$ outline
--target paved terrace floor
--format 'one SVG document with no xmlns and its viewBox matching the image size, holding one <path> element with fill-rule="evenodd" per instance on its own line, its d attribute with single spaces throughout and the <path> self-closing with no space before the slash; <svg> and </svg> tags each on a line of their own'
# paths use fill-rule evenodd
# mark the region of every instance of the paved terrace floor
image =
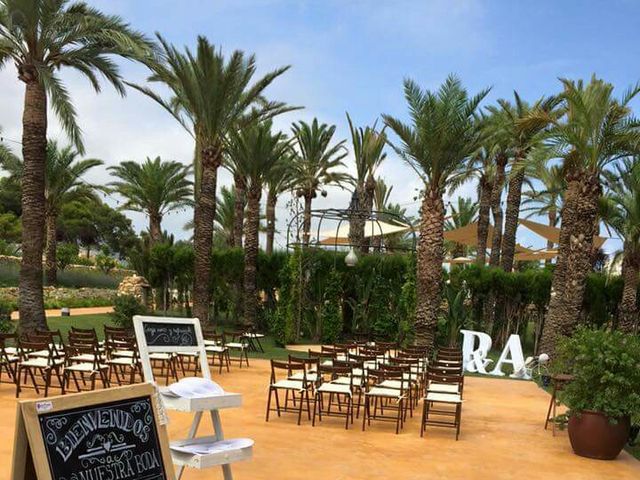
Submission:
<svg viewBox="0 0 640 480">
<path fill-rule="evenodd" d="M 345 431 L 342 418 L 325 418 L 320 426 L 312 427 L 309 421 L 297 427 L 293 413 L 279 418 L 274 415 L 268 424 L 264 420 L 269 369 L 267 360 L 252 360 L 250 368 L 239 370 L 235 365 L 232 372 L 214 376 L 226 390 L 244 394 L 244 406 L 240 409 L 222 411 L 222 418 L 226 437 L 251 437 L 256 441 L 253 460 L 234 464 L 235 480 L 364 479 L 368 480 L 481 479 L 545 479 L 582 480 L 595 479 L 638 480 L 640 476 L 640 463 L 624 451 L 616 461 L 597 461 L 578 457 L 572 453 L 566 432 L 560 432 L 555 438 L 542 427 L 549 399 L 548 395 L 530 382 L 473 377 L 465 379 L 465 399 L 460 440 L 456 443 L 453 430 L 429 427 L 424 438 L 419 438 L 419 418 L 410 419 L 401 433 L 395 436 L 392 423 L 376 422 L 363 433 L 357 419 L 352 429 Z M 0 393 L 0 479 L 9 478 L 16 405 L 15 390 L 12 385 L 1 384 Z M 172 440 L 186 436 L 191 416 L 171 411 L 169 429 Z M 187 470 L 183 480 L 222 479 L 221 468 L 203 471 Z M 211 430 L 209 425 L 199 433 L 204 435 Z"/>
</svg>

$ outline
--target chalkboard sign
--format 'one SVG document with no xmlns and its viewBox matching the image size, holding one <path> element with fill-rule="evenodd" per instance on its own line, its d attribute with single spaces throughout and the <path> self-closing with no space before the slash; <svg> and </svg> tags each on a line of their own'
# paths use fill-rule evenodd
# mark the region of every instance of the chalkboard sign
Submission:
<svg viewBox="0 0 640 480">
<path fill-rule="evenodd" d="M 130 480 L 171 480 L 175 479 L 164 426 L 158 424 L 153 386 L 145 384 L 20 403 L 18 412 L 23 418 L 17 425 L 27 433 L 18 434 L 14 453 L 13 480 L 34 479 L 25 472 L 34 469 L 25 464 L 33 462 L 38 480 L 90 480 L 107 479 Z M 21 438 L 29 440 L 27 446 Z"/>
<path fill-rule="evenodd" d="M 194 324 L 158 322 L 143 322 L 143 329 L 146 341 L 147 347 L 193 347 L 198 346 L 198 342 Z"/>
<path fill-rule="evenodd" d="M 199 358 L 201 374 L 206 378 L 210 378 L 210 372 L 200 322 L 197 318 L 144 316 L 133 316 L 133 323 L 145 381 L 154 382 L 154 373 L 149 354 L 163 353 L 175 356 L 188 355 Z"/>
</svg>

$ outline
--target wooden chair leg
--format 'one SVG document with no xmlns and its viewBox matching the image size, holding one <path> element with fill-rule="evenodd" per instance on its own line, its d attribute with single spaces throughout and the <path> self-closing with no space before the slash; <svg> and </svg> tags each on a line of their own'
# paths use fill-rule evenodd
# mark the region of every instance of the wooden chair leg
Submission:
<svg viewBox="0 0 640 480">
<path fill-rule="evenodd" d="M 268 400 L 267 405 L 266 417 L 265 421 L 268 422 L 269 420 L 270 407 L 271 403 L 271 398 L 273 390 L 272 388 L 269 388 Z"/>
</svg>

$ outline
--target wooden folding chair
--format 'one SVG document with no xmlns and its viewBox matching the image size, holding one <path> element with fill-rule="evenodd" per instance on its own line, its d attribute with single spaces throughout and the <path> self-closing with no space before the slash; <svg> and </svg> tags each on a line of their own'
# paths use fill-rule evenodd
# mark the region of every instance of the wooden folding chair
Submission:
<svg viewBox="0 0 640 480">
<path fill-rule="evenodd" d="M 242 368 L 243 358 L 248 368 L 249 366 L 248 354 L 249 346 L 244 336 L 244 332 L 228 332 L 224 334 L 225 341 L 223 342 L 230 352 L 237 352 L 239 357 L 230 356 L 230 361 L 238 361 L 240 369 Z M 230 341 L 225 340 L 228 336 L 232 340 Z"/>
<path fill-rule="evenodd" d="M 303 406 L 306 402 L 306 409 L 309 420 L 311 420 L 311 414 L 309 394 L 312 388 L 312 383 L 306 377 L 306 366 L 301 363 L 294 363 L 282 362 L 271 360 L 271 372 L 266 415 L 266 421 L 269 422 L 269 416 L 271 411 L 276 411 L 279 418 L 282 412 L 297 413 L 298 417 L 297 424 L 300 425 L 302 416 Z M 289 378 L 298 372 L 303 373 L 302 380 L 292 380 Z M 285 391 L 284 405 L 281 405 L 278 392 Z M 272 396 L 275 396 L 276 408 L 272 410 L 271 406 Z M 296 394 L 299 395 L 298 402 L 299 404 L 296 409 Z M 288 406 L 290 401 L 293 403 L 293 407 Z M 289 400 L 289 393 L 293 397 Z"/>
<path fill-rule="evenodd" d="M 364 432 L 366 424 L 370 426 L 372 417 L 375 420 L 396 422 L 396 434 L 398 434 L 400 429 L 404 427 L 404 419 L 406 414 L 407 384 L 402 371 L 378 370 L 367 370 L 367 388 L 365 394 L 365 398 L 362 429 Z M 399 388 L 391 388 L 388 386 L 383 386 L 383 382 L 396 381 Z M 385 410 L 393 411 L 392 415 L 385 415 Z M 371 412 L 371 405 L 373 402 L 373 415 Z M 377 413 L 379 408 L 380 414 Z"/>
<path fill-rule="evenodd" d="M 31 379 L 33 387 L 38 395 L 40 392 L 40 388 L 44 386 L 44 396 L 47 397 L 52 384 L 52 375 L 55 374 L 62 392 L 64 393 L 63 380 L 61 376 L 64 360 L 53 353 L 53 349 L 47 341 L 32 341 L 19 339 L 18 342 L 18 352 L 19 360 L 16 371 L 16 397 L 19 397 L 21 390 L 26 387 L 27 376 Z M 48 351 L 48 356 L 31 356 L 30 353 Z M 42 385 L 37 383 L 36 376 L 41 377 L 43 381 Z M 22 378 L 24 376 L 24 385 Z"/>
<path fill-rule="evenodd" d="M 315 391 L 315 398 L 312 424 L 314 427 L 317 413 L 319 421 L 322 421 L 322 416 L 345 416 L 345 429 L 348 429 L 350 421 L 353 424 L 353 415 L 354 405 L 353 398 L 354 390 L 352 370 L 351 366 L 320 366 L 318 369 L 318 385 Z M 324 408 L 324 395 L 329 394 L 329 402 L 326 411 Z M 334 396 L 336 397 L 338 410 L 331 410 Z M 339 379 L 347 379 L 350 383 L 338 382 L 335 381 Z M 346 402 L 346 411 L 341 409 Z"/>
<path fill-rule="evenodd" d="M 0 383 L 16 383 L 16 372 L 19 359 L 16 346 L 18 338 L 17 334 L 11 333 L 0 333 Z M 2 380 L 2 373 L 4 370 L 9 378 L 9 382 Z"/>
<path fill-rule="evenodd" d="M 218 334 L 213 330 L 204 329 L 203 334 L 205 348 L 211 366 L 214 367 L 218 365 L 220 375 L 224 366 L 228 373 L 230 370 L 230 358 L 229 349 L 225 344 L 225 340 L 224 335 Z"/>
<path fill-rule="evenodd" d="M 462 375 L 442 373 L 442 370 L 436 370 L 429 366 L 427 377 L 427 389 L 423 404 L 423 410 L 420 435 L 423 436 L 426 426 L 429 425 L 456 429 L 456 440 L 458 440 L 460 431 L 462 407 Z M 461 393 L 449 393 L 441 391 L 443 386 L 448 386 L 452 389 L 456 389 Z M 435 409 L 434 404 L 441 405 L 440 409 Z M 442 409 L 442 407 L 453 407 L 453 410 L 449 409 Z M 446 418 L 454 417 L 452 421 L 447 421 Z M 436 415 L 435 419 L 429 417 Z"/>
<path fill-rule="evenodd" d="M 79 374 L 82 380 L 85 386 L 87 375 L 91 391 L 95 390 L 96 378 L 100 378 L 103 388 L 109 388 L 110 385 L 108 376 L 109 366 L 105 361 L 96 339 L 87 339 L 70 335 L 69 339 L 68 354 L 65 359 L 65 363 L 63 375 L 63 393 L 69 388 L 71 377 L 73 377 L 77 390 L 82 391 L 78 383 L 76 374 Z"/>
<path fill-rule="evenodd" d="M 136 374 L 139 375 L 141 383 L 143 380 L 143 375 L 139 355 L 139 351 L 134 337 L 128 332 L 122 333 L 109 332 L 105 340 L 106 358 L 106 364 L 109 368 L 108 373 L 109 382 L 111 382 L 114 375 L 119 386 L 123 385 L 123 379 L 129 377 L 128 385 L 136 383 Z"/>
</svg>

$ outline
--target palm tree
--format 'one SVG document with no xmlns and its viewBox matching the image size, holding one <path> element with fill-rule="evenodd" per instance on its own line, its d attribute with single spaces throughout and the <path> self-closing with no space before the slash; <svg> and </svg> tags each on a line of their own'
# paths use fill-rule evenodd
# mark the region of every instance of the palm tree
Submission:
<svg viewBox="0 0 640 480">
<path fill-rule="evenodd" d="M 613 97 L 613 86 L 594 76 L 589 83 L 562 79 L 563 91 L 560 95 L 566 116 L 562 121 L 540 111 L 531 117 L 532 123 L 547 122 L 551 125 L 548 138 L 549 147 L 554 150 L 554 157 L 562 158 L 566 173 L 567 187 L 561 215 L 562 220 L 559 247 L 559 255 L 552 283 L 552 294 L 542 334 L 540 350 L 554 355 L 556 342 L 560 336 L 571 334 L 579 318 L 588 274 L 591 270 L 591 258 L 598 207 L 602 191 L 601 177 L 608 165 L 623 157 L 640 153 L 640 121 L 632 115 L 629 103 L 640 91 L 640 84 L 630 88 L 619 100 Z"/>
<path fill-rule="evenodd" d="M 504 232 L 501 244 L 501 267 L 509 273 L 513 267 L 516 242 L 516 232 L 518 227 L 522 192 L 526 171 L 531 162 L 528 156 L 531 151 L 541 140 L 541 135 L 548 124 L 543 122 L 522 121 L 531 117 L 532 112 L 537 112 L 550 117 L 557 116 L 559 112 L 556 108 L 560 99 L 556 97 L 544 97 L 535 102 L 532 106 L 522 100 L 518 93 L 514 91 L 514 103 L 501 99 L 498 103 L 505 119 L 503 124 L 511 146 L 512 155 L 511 170 L 509 178 L 504 227 Z"/>
<path fill-rule="evenodd" d="M 347 118 L 351 134 L 353 150 L 356 167 L 356 174 L 350 206 L 351 214 L 349 233 L 349 243 L 360 248 L 362 252 L 366 253 L 369 242 L 365 240 L 365 224 L 373 209 L 376 181 L 374 176 L 377 169 L 387 156 L 383 150 L 388 140 L 383 130 L 377 133 L 375 124 L 371 127 L 355 128 L 348 113 Z"/>
<path fill-rule="evenodd" d="M 288 153 L 273 169 L 272 167 L 265 181 L 267 189 L 266 212 L 266 245 L 265 252 L 272 255 L 274 248 L 274 243 L 276 219 L 276 209 L 278 197 L 292 188 L 294 175 L 292 165 L 292 153 L 290 149 Z"/>
<path fill-rule="evenodd" d="M 47 136 L 47 111 L 49 104 L 79 154 L 85 153 L 70 94 L 59 76 L 58 70 L 67 67 L 76 71 L 86 78 L 97 92 L 101 89 L 97 74 L 101 74 L 122 96 L 125 92 L 118 67 L 109 56 L 114 55 L 132 59 L 140 59 L 148 57 L 153 47 L 144 35 L 133 30 L 119 17 L 105 14 L 83 2 L 39 0 L 0 0 L 0 67 L 11 63 L 16 66 L 19 80 L 25 84 L 25 93 L 23 117 L 22 152 L 24 171 L 22 186 L 22 256 L 19 286 L 20 328 L 27 330 L 46 327 L 42 287 L 42 258 L 44 242 L 45 204 L 44 198 Z"/>
<path fill-rule="evenodd" d="M 601 210 L 605 223 L 612 227 L 623 240 L 622 261 L 623 292 L 618 309 L 618 328 L 628 333 L 634 333 L 637 327 L 639 314 L 637 296 L 640 274 L 640 164 L 637 156 L 633 161 L 626 159 L 616 167 L 613 173 L 607 180 L 610 191 L 602 199 Z"/>
<path fill-rule="evenodd" d="M 228 134 L 245 124 L 292 110 L 281 102 L 267 102 L 263 96 L 265 89 L 290 67 L 278 68 L 252 83 L 256 70 L 256 61 L 253 55 L 246 57 L 243 51 L 234 51 L 228 59 L 204 37 L 198 36 L 196 54 L 187 49 L 183 53 L 158 36 L 162 48 L 160 61 L 148 64 L 153 72 L 148 81 L 162 83 L 171 93 L 167 100 L 144 86 L 131 85 L 152 98 L 170 113 L 194 137 L 196 149 L 195 166 L 194 249 L 195 254 L 193 300 L 193 314 L 205 323 L 209 320 L 211 265 L 211 252 L 216 205 L 217 169 L 222 165 Z"/>
<path fill-rule="evenodd" d="M 400 144 L 394 146 L 395 151 L 420 177 L 425 184 L 421 208 L 420 234 L 417 251 L 415 336 L 417 344 L 428 345 L 433 343 L 441 300 L 441 285 L 444 250 L 443 232 L 445 211 L 443 197 L 447 189 L 454 189 L 465 176 L 467 158 L 476 151 L 478 138 L 477 125 L 473 117 L 479 104 L 489 91 L 485 90 L 471 98 L 457 77 L 450 75 L 436 92 L 422 91 L 416 83 L 407 79 L 404 83 L 404 91 L 410 114 L 411 125 L 388 115 L 383 116 L 385 122 L 399 138 Z"/>
<path fill-rule="evenodd" d="M 149 232 L 151 245 L 161 242 L 162 232 L 161 221 L 167 213 L 192 205 L 192 183 L 189 179 L 191 168 L 176 161 L 163 161 L 159 156 L 152 160 L 149 156 L 142 164 L 132 161 L 123 161 L 118 165 L 107 168 L 118 180 L 110 183 L 111 190 L 127 199 L 120 209 L 141 212 L 147 215 L 149 220 Z"/>
<path fill-rule="evenodd" d="M 344 140 L 330 146 L 336 129 L 335 125 L 320 124 L 315 117 L 311 124 L 301 121 L 293 124 L 292 128 L 297 149 L 293 159 L 293 172 L 294 178 L 293 183 L 296 188 L 297 198 L 304 197 L 303 245 L 308 246 L 310 238 L 312 200 L 316 197 L 319 190 L 326 196 L 323 186 L 334 184 L 340 185 L 349 181 L 351 177 L 345 173 L 335 171 L 340 167 L 344 167 L 342 160 L 346 157 L 347 153 Z"/>
<path fill-rule="evenodd" d="M 77 160 L 79 153 L 71 146 L 60 148 L 55 140 L 49 140 L 47 144 L 45 172 L 45 218 L 46 240 L 45 275 L 47 284 L 52 285 L 57 282 L 57 262 L 56 258 L 57 244 L 57 219 L 61 209 L 66 204 L 75 200 L 96 200 L 96 195 L 92 187 L 84 183 L 80 177 L 92 168 L 103 164 L 101 160 L 93 159 Z M 24 163 L 8 149 L 4 148 L 0 152 L 0 164 L 11 177 L 19 182 L 23 180 Z"/>
<path fill-rule="evenodd" d="M 476 221 L 480 205 L 471 198 L 467 197 L 457 197 L 457 205 L 450 204 L 451 213 L 448 219 L 445 220 L 444 229 L 448 231 L 464 227 Z M 452 250 L 451 254 L 453 258 L 464 256 L 466 253 L 465 245 L 461 244 L 455 244 L 455 246 Z"/>
<path fill-rule="evenodd" d="M 378 212 L 387 212 L 390 205 L 390 196 L 394 186 L 388 186 L 382 178 L 375 179 L 375 185 L 373 195 L 373 205 Z M 373 236 L 371 240 L 373 249 L 377 252 L 381 251 L 382 243 L 382 238 L 381 234 L 376 236 Z M 384 242 L 387 247 L 389 242 Z"/>
<path fill-rule="evenodd" d="M 474 163 L 478 163 L 478 212 L 477 235 L 477 242 L 476 265 L 483 266 L 486 262 L 486 252 L 490 220 L 492 193 L 494 178 L 494 168 L 495 164 L 491 155 L 486 148 L 481 148 L 474 158 Z"/>
<path fill-rule="evenodd" d="M 276 165 L 288 155 L 289 145 L 285 140 L 282 133 L 275 134 L 271 132 L 272 125 L 270 121 L 264 121 L 255 125 L 251 125 L 231 134 L 228 152 L 240 170 L 246 175 L 247 195 L 247 215 L 245 228 L 244 283 L 244 320 L 247 325 L 255 325 L 257 318 L 257 280 L 256 273 L 259 242 L 260 204 L 264 182 Z"/>
</svg>

